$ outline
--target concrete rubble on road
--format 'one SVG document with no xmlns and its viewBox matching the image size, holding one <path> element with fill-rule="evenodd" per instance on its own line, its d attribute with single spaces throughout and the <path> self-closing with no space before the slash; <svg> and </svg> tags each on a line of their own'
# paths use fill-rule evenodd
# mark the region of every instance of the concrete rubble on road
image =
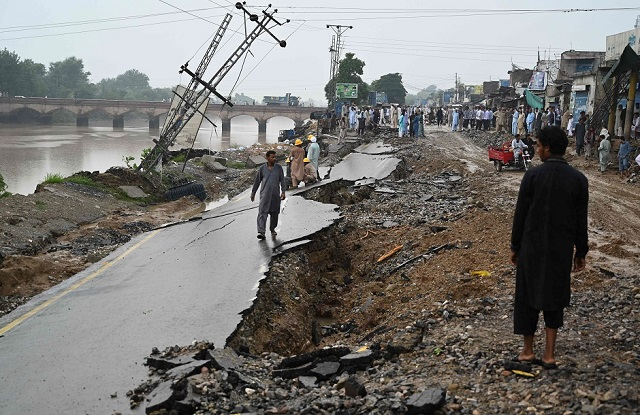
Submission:
<svg viewBox="0 0 640 416">
<path fill-rule="evenodd" d="M 418 385 L 409 391 L 398 396 L 403 380 L 386 380 L 378 375 L 385 373 L 385 366 L 398 358 L 399 351 L 412 351 L 411 345 L 372 349 L 341 346 L 324 348 L 305 354 L 284 358 L 272 353 L 265 353 L 260 356 L 238 355 L 226 348 L 219 353 L 226 357 L 214 365 L 211 360 L 199 360 L 195 357 L 219 355 L 218 350 L 206 342 L 198 342 L 191 346 L 179 349 L 170 347 L 160 354 L 151 354 L 145 361 L 150 370 L 150 380 L 129 393 L 132 409 L 143 404 L 147 414 L 158 412 L 166 413 L 174 411 L 181 414 L 199 412 L 215 414 L 224 413 L 249 413 L 253 414 L 274 413 L 269 409 L 278 409 L 277 413 L 299 414 L 314 413 L 320 410 L 332 414 L 346 407 L 353 413 L 419 413 L 436 411 L 444 406 L 446 389 L 438 386 Z M 171 363 L 179 363 L 190 362 L 175 368 L 190 367 L 190 372 L 163 371 L 154 365 L 165 367 Z"/>
</svg>

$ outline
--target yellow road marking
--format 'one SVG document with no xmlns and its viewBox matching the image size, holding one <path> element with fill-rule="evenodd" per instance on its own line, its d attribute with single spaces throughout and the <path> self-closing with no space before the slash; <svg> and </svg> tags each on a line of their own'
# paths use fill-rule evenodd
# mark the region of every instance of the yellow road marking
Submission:
<svg viewBox="0 0 640 416">
<path fill-rule="evenodd" d="M 97 270 L 88 276 L 75 283 L 66 290 L 39 305 L 33 309 L 16 319 L 4 327 L 0 329 L 0 335 L 2 335 L 20 324 L 32 316 L 36 314 L 55 302 L 62 297 L 95 278 L 110 267 L 114 265 L 151 238 L 161 231 L 161 228 L 153 231 L 146 237 L 131 247 L 112 261 L 106 262 Z"/>
</svg>

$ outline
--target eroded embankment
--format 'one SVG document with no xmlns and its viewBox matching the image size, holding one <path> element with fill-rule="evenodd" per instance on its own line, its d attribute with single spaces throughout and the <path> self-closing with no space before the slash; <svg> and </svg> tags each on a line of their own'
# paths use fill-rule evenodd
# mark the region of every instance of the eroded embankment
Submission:
<svg viewBox="0 0 640 416">
<path fill-rule="evenodd" d="M 354 326 L 346 316 L 335 316 L 337 311 L 345 311 L 344 305 L 340 305 L 341 299 L 356 287 L 359 279 L 374 280 L 381 277 L 371 272 L 377 264 L 358 261 L 354 264 L 353 254 L 370 248 L 362 243 L 361 227 L 356 222 L 343 218 L 330 227 L 314 235 L 311 243 L 274 257 L 265 278 L 261 281 L 257 296 L 251 308 L 245 312 L 242 322 L 228 340 L 228 345 L 238 351 L 254 354 L 265 352 L 274 352 L 283 356 L 302 353 L 321 345 L 324 336 L 339 332 L 348 334 Z M 329 183 L 301 194 L 306 198 L 325 203 L 331 203 L 342 207 L 375 201 L 376 185 L 360 185 L 361 181 L 355 182 L 341 180 Z M 402 161 L 387 180 L 395 182 L 405 180 L 410 173 Z M 398 224 L 394 223 L 389 226 L 395 228 Z M 370 315 L 375 321 L 375 312 Z"/>
<path fill-rule="evenodd" d="M 349 233 L 352 228 L 341 219 L 323 231 L 316 233 L 310 243 L 274 257 L 271 262 L 269 270 L 260 284 L 256 298 L 251 308 L 245 312 L 243 319 L 236 330 L 228 339 L 228 346 L 240 351 L 257 354 L 268 351 L 284 355 L 291 355 L 306 351 L 318 345 L 322 337 L 321 325 L 335 318 L 330 314 L 341 292 L 352 282 Z M 374 189 L 366 185 L 352 190 L 353 182 L 347 181 L 335 181 L 306 193 L 304 197 L 325 203 L 332 203 L 340 206 L 353 204 L 369 198 Z"/>
</svg>

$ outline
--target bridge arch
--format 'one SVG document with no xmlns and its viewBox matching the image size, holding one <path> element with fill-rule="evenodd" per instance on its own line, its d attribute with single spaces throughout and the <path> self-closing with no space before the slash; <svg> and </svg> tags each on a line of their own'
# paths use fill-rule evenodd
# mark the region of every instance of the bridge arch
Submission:
<svg viewBox="0 0 640 416">
<path fill-rule="evenodd" d="M 234 128 L 232 124 L 234 120 L 239 123 L 246 124 L 248 123 L 253 124 L 253 123 L 257 124 L 257 130 L 258 136 L 266 135 L 268 130 L 274 129 L 269 127 L 270 124 L 277 124 L 281 126 L 286 125 L 285 129 L 290 129 L 301 125 L 302 121 L 297 121 L 286 115 L 273 115 L 264 118 L 262 117 L 259 118 L 252 115 L 244 114 L 237 114 L 227 118 L 220 118 L 220 124 L 223 137 L 224 136 L 230 136 L 231 132 Z M 281 128 L 276 127 L 275 134 L 277 135 Z M 216 120 L 213 121 L 217 124 Z"/>
<path fill-rule="evenodd" d="M 29 108 L 39 113 L 40 121 L 51 122 L 51 114 L 58 110 L 63 109 L 70 111 L 77 116 L 76 123 L 80 126 L 88 126 L 90 117 L 100 109 L 111 115 L 114 129 L 123 129 L 125 116 L 135 113 L 145 114 L 149 121 L 149 128 L 152 130 L 160 128 L 161 119 L 165 118 L 170 106 L 170 102 L 135 101 L 92 99 L 72 99 L 29 97 L 24 98 L 8 97 L 0 97 L 0 113 L 5 119 L 14 111 L 21 108 Z M 280 116 L 293 120 L 296 125 L 301 125 L 313 112 L 325 110 L 327 108 L 294 106 L 236 105 L 232 107 L 215 104 L 209 104 L 206 115 L 210 118 L 221 118 L 223 134 L 229 132 L 231 119 L 240 115 L 248 115 L 258 122 L 260 132 L 265 132 L 268 121 Z"/>
<path fill-rule="evenodd" d="M 20 108 L 14 109 L 6 113 L 4 118 L 11 123 L 22 124 L 31 122 L 34 120 L 38 120 L 39 123 L 43 124 L 41 115 L 38 111 L 28 107 L 24 107 Z"/>
</svg>

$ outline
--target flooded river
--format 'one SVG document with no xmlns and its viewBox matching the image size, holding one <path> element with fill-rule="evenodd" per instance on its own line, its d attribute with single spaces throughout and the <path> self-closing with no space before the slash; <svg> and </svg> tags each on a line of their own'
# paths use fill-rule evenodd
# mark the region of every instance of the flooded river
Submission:
<svg viewBox="0 0 640 416">
<path fill-rule="evenodd" d="M 59 174 L 65 177 L 80 171 L 98 171 L 103 172 L 113 166 L 125 166 L 124 157 L 133 156 L 137 159 L 133 162 L 139 164 L 142 150 L 154 146 L 152 140 L 158 138 L 159 132 L 149 132 L 146 120 L 130 121 L 126 120 L 124 131 L 114 131 L 109 122 L 99 126 L 82 127 L 66 126 L 0 125 L 0 172 L 11 193 L 29 194 L 34 192 L 37 185 L 49 174 Z M 223 139 L 221 133 L 221 120 L 212 120 L 219 126 L 215 130 L 210 123 L 204 121 L 196 140 L 195 148 L 208 148 L 212 150 L 223 150 L 231 147 L 248 146 L 258 142 L 276 143 L 280 130 L 293 128 L 294 122 L 285 117 L 276 117 L 268 121 L 266 137 L 258 137 L 258 123 L 252 117 L 239 116 L 231 120 L 231 134 Z"/>
</svg>

